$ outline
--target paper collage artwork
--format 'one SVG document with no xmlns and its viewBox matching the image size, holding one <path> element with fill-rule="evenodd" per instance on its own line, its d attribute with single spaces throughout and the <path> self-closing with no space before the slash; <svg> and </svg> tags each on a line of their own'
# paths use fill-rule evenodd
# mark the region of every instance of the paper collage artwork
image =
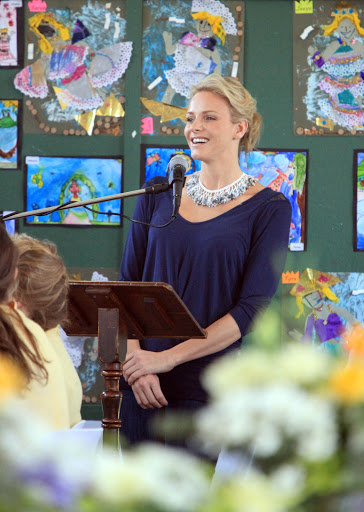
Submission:
<svg viewBox="0 0 364 512">
<path fill-rule="evenodd" d="M 213 72 L 242 79 L 243 63 L 243 47 L 244 3 L 240 1 L 200 0 L 171 0 L 167 2 L 160 2 L 156 0 L 146 0 L 143 4 L 143 79 L 141 100 L 143 104 L 142 134 L 176 135 L 183 134 L 187 103 L 191 87 Z"/>
<path fill-rule="evenodd" d="M 295 340 L 316 345 L 318 349 L 321 349 L 333 354 L 341 354 L 350 331 L 357 323 L 364 324 L 364 273 L 325 272 L 317 269 L 306 268 L 300 275 L 297 271 L 297 279 L 295 284 L 283 284 L 281 309 L 282 319 L 282 337 L 283 341 Z"/>
<path fill-rule="evenodd" d="M 26 67 L 15 76 L 14 86 L 30 99 L 25 100 L 24 132 L 29 133 L 41 133 L 71 135 L 117 135 L 121 134 L 124 99 L 122 78 L 128 66 L 132 52 L 132 43 L 123 41 L 126 31 L 125 2 L 118 2 L 119 7 L 110 7 L 109 3 L 91 0 L 87 2 L 76 0 L 68 5 L 59 0 L 50 0 L 40 6 L 38 1 L 27 2 L 25 18 L 26 42 Z"/>
<path fill-rule="evenodd" d="M 290 201 L 292 208 L 292 216 L 289 239 L 289 247 L 291 251 L 303 251 L 306 247 L 306 193 L 308 154 L 308 150 L 299 150 L 295 151 L 289 150 L 261 150 L 251 152 L 247 157 L 243 151 L 239 156 L 240 166 L 244 172 L 257 178 L 261 184 L 283 194 Z"/>
<path fill-rule="evenodd" d="M 17 67 L 19 63 L 18 60 L 18 34 L 17 29 L 18 25 L 17 18 L 17 9 L 12 1 L 6 2 L 0 2 L 0 67 Z"/>
<path fill-rule="evenodd" d="M 117 158 L 97 158 L 39 157 L 27 156 L 26 161 L 27 172 L 26 181 L 26 210 L 31 211 L 43 208 L 53 207 L 72 201 L 81 201 L 121 193 L 122 185 L 122 160 Z M 82 207 L 76 207 L 69 209 L 59 210 L 43 216 L 31 216 L 26 218 L 27 224 L 45 225 L 82 226 L 120 226 L 120 200 L 113 200 L 87 205 L 92 211 Z"/>
<path fill-rule="evenodd" d="M 0 100 L 0 169 L 18 169 L 19 147 L 19 131 L 20 117 L 19 113 L 20 109 L 20 100 Z"/>
<path fill-rule="evenodd" d="M 363 3 L 359 1 L 345 2 L 327 0 L 313 2 L 313 13 L 303 14 L 293 12 L 293 48 L 294 70 L 293 75 L 294 97 L 294 133 L 301 135 L 325 135 L 330 134 L 349 135 L 362 134 L 364 129 L 363 97 L 364 93 L 364 16 Z"/>
</svg>

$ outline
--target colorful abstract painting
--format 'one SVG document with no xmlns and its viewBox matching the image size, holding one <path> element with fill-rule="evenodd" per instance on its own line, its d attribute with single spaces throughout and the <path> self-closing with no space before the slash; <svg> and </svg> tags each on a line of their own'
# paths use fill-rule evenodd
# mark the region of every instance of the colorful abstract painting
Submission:
<svg viewBox="0 0 364 512">
<path fill-rule="evenodd" d="M 247 155 L 243 152 L 240 155 L 240 166 L 244 172 L 257 178 L 262 185 L 270 188 L 275 191 L 283 193 L 290 202 L 292 207 L 292 216 L 289 240 L 289 248 L 293 251 L 301 251 L 306 249 L 306 194 L 308 155 L 308 150 L 271 150 L 263 149 L 259 151 L 254 151 Z"/>
<path fill-rule="evenodd" d="M 142 133 L 152 135 L 178 135 L 183 133 L 187 103 L 191 88 L 212 72 L 227 76 L 233 76 L 243 80 L 243 62 L 244 48 L 243 41 L 244 19 L 244 1 L 198 0 L 170 0 L 164 3 L 157 0 L 144 0 L 143 5 L 143 44 L 142 48 L 143 64 L 141 101 L 143 105 L 142 118 Z"/>
<path fill-rule="evenodd" d="M 122 189 L 122 160 L 118 158 L 76 158 L 27 156 L 26 161 L 26 210 L 31 211 L 43 208 L 54 207 L 72 201 L 81 201 L 108 196 L 121 193 Z M 27 224 L 48 225 L 52 224 L 67 226 L 117 226 L 121 225 L 120 216 L 120 200 L 113 200 L 93 204 L 88 206 L 93 212 L 83 207 L 76 207 L 69 209 L 55 211 L 44 216 L 31 216 L 26 218 Z"/>
<path fill-rule="evenodd" d="M 15 2 L 11 0 L 0 2 L 0 67 L 16 67 L 19 65 L 18 36 L 18 12 L 19 2 Z"/>
<path fill-rule="evenodd" d="M 282 300 L 281 304 L 282 330 L 282 341 L 295 340 L 313 344 L 320 348 L 333 354 L 340 353 L 346 334 L 357 322 L 364 324 L 364 273 L 329 272 L 318 269 L 307 268 L 301 271 L 291 272 L 289 277 L 295 277 L 290 284 L 282 284 Z"/>
<path fill-rule="evenodd" d="M 18 223 L 17 219 L 12 219 L 10 220 L 4 221 L 5 227 L 8 233 L 11 235 L 17 232 L 18 230 Z M 11 214 L 12 213 L 16 213 L 13 211 L 9 211 L 3 210 L 5 211 L 0 211 L 0 216 L 2 216 L 6 217 L 6 216 Z"/>
<path fill-rule="evenodd" d="M 185 146 L 172 146 L 144 145 L 142 148 L 142 159 L 141 186 L 145 182 L 156 176 L 167 176 L 168 168 L 168 164 L 171 158 L 177 154 L 182 154 L 187 157 L 190 164 L 190 166 L 186 174 L 190 174 L 196 171 L 201 171 L 201 162 L 196 160 L 192 159 L 190 150 L 187 145 Z"/>
<path fill-rule="evenodd" d="M 355 150 L 354 153 L 354 224 L 354 250 L 364 250 L 364 151 Z"/>
<path fill-rule="evenodd" d="M 293 52 L 294 132 L 299 135 L 328 135 L 332 134 L 347 135 L 362 134 L 364 129 L 363 97 L 364 93 L 364 20 L 363 3 L 358 0 L 350 1 L 322 0 L 313 2 L 311 12 L 302 12 L 297 6 L 293 10 Z"/>
<path fill-rule="evenodd" d="M 116 136 L 122 134 L 122 121 L 124 114 L 124 76 L 132 54 L 132 42 L 124 40 L 126 35 L 125 0 L 115 3 L 98 0 L 74 0 L 67 2 L 60 0 L 47 0 L 41 9 L 37 0 L 26 2 L 25 13 L 26 54 L 24 67 L 14 78 L 14 86 L 26 96 L 25 104 L 24 133 L 45 133 L 49 135 L 58 134 L 70 136 L 105 135 Z"/>
<path fill-rule="evenodd" d="M 20 100 L 0 100 L 0 169 L 18 169 L 19 147 L 19 137 L 20 115 Z"/>
</svg>

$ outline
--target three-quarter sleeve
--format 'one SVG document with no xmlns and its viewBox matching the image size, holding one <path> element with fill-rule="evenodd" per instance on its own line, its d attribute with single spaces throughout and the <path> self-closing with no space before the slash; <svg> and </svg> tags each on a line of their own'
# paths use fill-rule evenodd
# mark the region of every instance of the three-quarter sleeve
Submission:
<svg viewBox="0 0 364 512">
<path fill-rule="evenodd" d="M 285 265 L 289 239 L 289 233 L 291 218 L 291 206 L 289 202 L 283 195 L 279 194 L 267 201 L 261 213 L 255 221 L 253 226 L 250 251 L 245 265 L 240 296 L 236 304 L 229 312 L 238 325 L 242 336 L 246 335 L 250 330 L 253 320 L 257 313 L 262 311 L 266 308 L 277 289 L 280 277 Z"/>
</svg>

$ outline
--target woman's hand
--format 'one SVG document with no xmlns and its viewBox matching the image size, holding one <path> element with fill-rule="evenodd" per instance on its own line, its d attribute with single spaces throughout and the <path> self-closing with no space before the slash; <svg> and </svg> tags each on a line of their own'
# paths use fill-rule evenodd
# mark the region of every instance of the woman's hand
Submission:
<svg viewBox="0 0 364 512">
<path fill-rule="evenodd" d="M 171 358 L 168 351 L 158 352 L 153 352 L 139 349 L 131 352 L 127 355 L 123 365 L 123 374 L 125 379 L 129 385 L 133 385 L 135 381 L 143 375 L 163 373 L 170 371 L 174 366 L 172 363 Z"/>
<path fill-rule="evenodd" d="M 136 400 L 139 405 L 144 409 L 151 409 L 160 408 L 169 405 L 161 389 L 159 379 L 157 375 L 153 374 L 148 374 L 150 375 L 145 375 L 136 380 L 132 387 L 133 392 Z"/>
</svg>

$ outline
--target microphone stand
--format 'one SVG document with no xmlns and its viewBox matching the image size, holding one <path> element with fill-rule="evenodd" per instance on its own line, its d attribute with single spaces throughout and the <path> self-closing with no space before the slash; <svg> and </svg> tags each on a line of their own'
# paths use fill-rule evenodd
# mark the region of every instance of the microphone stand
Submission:
<svg viewBox="0 0 364 512">
<path fill-rule="evenodd" d="M 72 201 L 57 206 L 53 206 L 30 211 L 20 212 L 4 216 L 0 215 L 0 221 L 6 221 L 31 216 L 41 216 L 50 214 L 56 211 L 74 208 L 92 204 L 131 197 L 144 194 L 156 194 L 167 191 L 173 184 L 165 183 L 157 184 L 140 189 L 113 195 L 81 201 Z"/>
</svg>

